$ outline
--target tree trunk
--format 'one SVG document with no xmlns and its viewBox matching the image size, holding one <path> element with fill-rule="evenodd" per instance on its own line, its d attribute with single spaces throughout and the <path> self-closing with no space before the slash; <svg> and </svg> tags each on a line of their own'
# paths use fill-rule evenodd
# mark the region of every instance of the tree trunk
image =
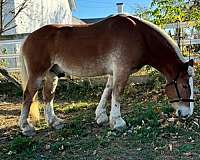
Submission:
<svg viewBox="0 0 200 160">
<path fill-rule="evenodd" d="M 0 0 L 0 36 L 3 30 L 3 0 Z"/>
<path fill-rule="evenodd" d="M 15 86 L 21 90 L 22 90 L 22 86 L 21 85 L 15 78 L 11 77 L 7 71 L 8 70 L 6 70 L 2 68 L 0 68 L 0 72 L 8 81 L 12 82 Z"/>
</svg>

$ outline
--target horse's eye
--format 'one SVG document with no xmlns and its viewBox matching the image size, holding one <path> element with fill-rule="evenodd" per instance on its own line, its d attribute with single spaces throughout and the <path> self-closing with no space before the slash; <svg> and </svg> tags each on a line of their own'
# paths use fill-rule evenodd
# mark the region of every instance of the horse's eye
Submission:
<svg viewBox="0 0 200 160">
<path fill-rule="evenodd" d="M 183 85 L 183 88 L 187 89 L 188 87 L 188 85 Z"/>
</svg>

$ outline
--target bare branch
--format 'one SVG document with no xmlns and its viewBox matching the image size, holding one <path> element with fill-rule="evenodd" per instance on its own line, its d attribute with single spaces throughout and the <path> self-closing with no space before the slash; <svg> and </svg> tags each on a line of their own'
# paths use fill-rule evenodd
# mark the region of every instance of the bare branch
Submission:
<svg viewBox="0 0 200 160">
<path fill-rule="evenodd" d="M 2 3 L 3 6 L 7 4 L 8 2 L 8 0 L 3 0 L 5 1 L 2 0 L 3 4 Z"/>
<path fill-rule="evenodd" d="M 14 18 L 10 19 L 11 20 L 7 22 L 4 26 L 4 28 L 8 27 L 19 14 L 27 5 L 26 4 L 28 0 L 26 0 L 18 7 L 20 7 L 16 13 L 13 17 Z"/>
<path fill-rule="evenodd" d="M 5 70 L 7 69 L 0 68 L 0 72 L 5 78 L 11 82 L 17 87 L 21 90 L 22 90 L 22 86 L 21 85 L 15 78 L 11 77 L 7 71 Z"/>
<path fill-rule="evenodd" d="M 15 25 L 11 27 L 9 27 L 17 16 L 21 13 L 19 12 L 22 12 L 27 6 L 28 1 L 31 1 L 29 0 L 24 0 L 23 3 L 22 3 L 18 6 L 17 7 L 12 9 L 11 7 L 10 10 L 9 9 L 8 14 L 13 14 L 12 18 L 7 22 L 4 25 L 3 21 L 4 23 L 4 17 L 6 17 L 6 14 L 3 15 L 3 11 L 2 11 L 5 4 L 8 3 L 9 0 L 0 0 L 0 8 L 1 6 L 0 17 L 1 22 L 0 25 L 0 35 L 4 32 L 12 29 L 16 27 L 16 25 Z M 16 14 L 15 11 L 15 10 L 17 10 Z"/>
<path fill-rule="evenodd" d="M 0 31 L 0 35 L 4 32 L 5 32 L 12 29 L 16 27 L 18 25 L 14 25 L 14 26 L 1 30 Z"/>
</svg>

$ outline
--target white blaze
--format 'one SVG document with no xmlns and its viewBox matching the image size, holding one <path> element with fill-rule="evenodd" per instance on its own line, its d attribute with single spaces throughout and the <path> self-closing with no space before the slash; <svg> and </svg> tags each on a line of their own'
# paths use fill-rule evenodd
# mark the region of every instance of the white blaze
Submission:
<svg viewBox="0 0 200 160">
<path fill-rule="evenodd" d="M 193 99 L 193 95 L 194 97 L 193 92 L 193 78 L 195 74 L 194 75 L 194 70 L 192 66 L 189 66 L 188 69 L 188 75 L 190 76 L 189 80 L 190 90 L 191 92 L 190 99 Z M 193 113 L 194 106 L 194 102 L 190 102 L 190 115 L 194 114 Z"/>
<path fill-rule="evenodd" d="M 178 111 L 181 111 L 181 115 L 184 116 L 189 115 L 187 116 L 191 116 L 193 113 L 194 106 L 194 102 L 189 102 L 189 106 L 190 104 L 189 109 L 187 106 L 180 104 L 182 103 L 176 102 L 178 103 L 174 103 L 173 105 L 174 109 L 175 107 L 177 111 L 176 113 L 178 117 L 179 116 L 178 113 Z M 188 75 L 190 76 L 189 79 L 190 93 L 191 91 L 189 99 L 193 99 L 194 98 L 193 89 L 193 81 L 194 71 L 193 67 L 189 66 L 188 69 Z"/>
<path fill-rule="evenodd" d="M 190 77 L 189 79 L 189 83 L 191 92 L 190 99 L 193 99 L 193 77 Z M 190 115 L 194 114 L 193 113 L 194 106 L 194 102 L 190 102 Z"/>
</svg>

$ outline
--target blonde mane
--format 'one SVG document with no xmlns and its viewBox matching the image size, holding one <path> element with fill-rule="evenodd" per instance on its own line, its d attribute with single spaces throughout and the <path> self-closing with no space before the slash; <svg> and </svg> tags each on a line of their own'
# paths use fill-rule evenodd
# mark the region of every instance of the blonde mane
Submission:
<svg viewBox="0 0 200 160">
<path fill-rule="evenodd" d="M 139 17 L 131 16 L 132 17 L 136 19 L 137 19 L 153 29 L 162 35 L 172 47 L 175 51 L 177 54 L 177 55 L 181 61 L 186 62 L 186 60 L 181 54 L 181 52 L 177 44 L 166 32 L 156 25 L 151 22 L 148 21 L 140 18 Z"/>
</svg>

